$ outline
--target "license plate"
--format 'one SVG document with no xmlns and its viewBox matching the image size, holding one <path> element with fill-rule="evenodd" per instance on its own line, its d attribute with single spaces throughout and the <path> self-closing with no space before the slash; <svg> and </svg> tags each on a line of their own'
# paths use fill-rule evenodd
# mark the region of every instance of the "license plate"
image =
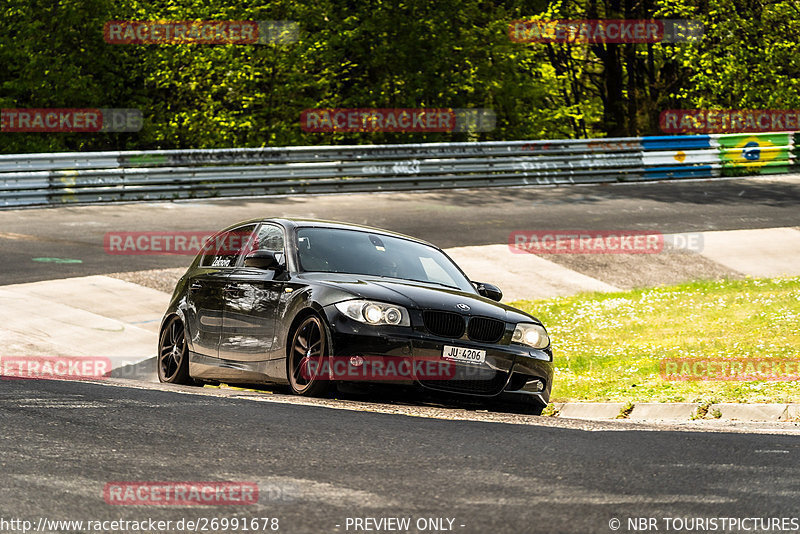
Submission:
<svg viewBox="0 0 800 534">
<path fill-rule="evenodd" d="M 449 360 L 479 364 L 485 362 L 486 355 L 486 351 L 468 348 L 451 346 L 445 345 L 443 349 L 442 358 Z"/>
</svg>

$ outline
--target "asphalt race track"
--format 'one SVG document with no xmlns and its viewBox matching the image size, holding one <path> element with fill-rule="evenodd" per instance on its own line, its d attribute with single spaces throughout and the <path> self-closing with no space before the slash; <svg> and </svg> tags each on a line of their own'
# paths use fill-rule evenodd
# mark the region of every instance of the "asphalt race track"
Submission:
<svg viewBox="0 0 800 534">
<path fill-rule="evenodd" d="M 279 518 L 279 533 L 376 533 L 399 532 L 388 528 L 353 528 L 354 518 L 411 518 L 410 532 L 517 533 L 596 533 L 647 531 L 636 518 L 654 519 L 660 532 L 707 532 L 666 518 L 800 518 L 800 425 L 786 422 L 783 430 L 757 433 L 731 426 L 656 426 L 625 421 L 596 422 L 517 415 L 505 422 L 402 415 L 365 409 L 346 409 L 270 400 L 268 392 L 254 396 L 214 394 L 216 390 L 130 384 L 1 379 L 0 384 L 0 532 L 23 532 L 7 521 L 74 520 L 195 520 L 199 518 Z M 373 225 L 418 236 L 443 247 L 506 243 L 510 231 L 535 229 L 646 230 L 668 233 L 800 226 L 800 180 L 797 176 L 602 186 L 447 191 L 68 207 L 0 212 L 0 285 L 82 276 L 184 266 L 191 260 L 186 256 L 109 255 L 103 251 L 103 234 L 113 231 L 212 231 L 243 219 L 271 216 L 306 216 Z M 107 504 L 103 492 L 107 483 L 124 481 L 239 481 L 259 484 L 259 502 L 249 506 L 123 506 Z M 99 532 L 83 525 L 38 532 Z M 443 519 L 437 528 L 416 529 L 416 520 Z M 745 527 L 712 531 L 755 532 Z M 185 532 L 174 528 L 138 532 Z"/>
<path fill-rule="evenodd" d="M 667 518 L 724 517 L 793 517 L 800 497 L 798 458 L 800 439 L 790 436 L 709 432 L 681 432 L 622 424 L 596 425 L 563 421 L 558 425 L 519 425 L 431 419 L 106 386 L 98 384 L 19 380 L 2 382 L 2 485 L 0 489 L 0 514 L 3 518 L 83 520 L 172 520 L 221 517 L 278 517 L 281 533 L 366 532 L 346 527 L 347 518 L 393 517 L 453 519 L 452 531 L 468 533 L 497 532 L 607 533 L 612 519 L 622 520 L 621 532 L 628 532 L 628 518 L 655 517 L 662 532 Z M 109 506 L 103 500 L 103 487 L 110 481 L 218 480 L 258 482 L 260 489 L 259 503 L 249 506 Z"/>
<path fill-rule="evenodd" d="M 106 232 L 163 231 L 214 231 L 242 220 L 259 217 L 286 216 L 323 218 L 386 228 L 425 239 L 441 247 L 507 243 L 510 231 L 540 229 L 605 230 L 642 230 L 666 233 L 800 226 L 800 181 L 795 177 L 583 186 L 442 191 L 417 193 L 333 195 L 147 204 L 134 204 L 0 211 L 0 250 L 3 285 L 67 277 L 158 268 L 186 266 L 191 260 L 184 256 L 138 256 L 105 254 L 102 241 Z M 36 258 L 79 260 L 83 263 L 53 263 L 30 260 Z"/>
</svg>

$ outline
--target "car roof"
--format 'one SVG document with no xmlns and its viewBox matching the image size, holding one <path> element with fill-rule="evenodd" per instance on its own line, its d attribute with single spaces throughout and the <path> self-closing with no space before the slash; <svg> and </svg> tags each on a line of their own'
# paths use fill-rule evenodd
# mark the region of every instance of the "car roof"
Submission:
<svg viewBox="0 0 800 534">
<path fill-rule="evenodd" d="M 247 224 L 273 222 L 281 225 L 288 229 L 293 228 L 321 228 L 344 229 L 354 230 L 380 234 L 399 238 L 423 244 L 436 248 L 436 246 L 428 242 L 418 238 L 400 233 L 373 227 L 351 223 L 318 219 L 306 218 L 295 218 L 278 217 L 274 218 L 259 218 L 242 221 L 236 224 L 230 226 L 222 231 L 226 231 Z"/>
</svg>

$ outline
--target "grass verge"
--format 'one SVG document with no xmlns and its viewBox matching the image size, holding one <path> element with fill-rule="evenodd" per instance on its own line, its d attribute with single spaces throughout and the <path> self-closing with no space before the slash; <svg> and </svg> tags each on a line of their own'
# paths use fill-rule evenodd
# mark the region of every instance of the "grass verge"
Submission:
<svg viewBox="0 0 800 534">
<path fill-rule="evenodd" d="M 586 293 L 575 296 L 533 301 L 519 301 L 513 304 L 541 319 L 547 328 L 553 341 L 555 372 L 552 401 L 706 402 L 800 402 L 800 384 L 796 381 L 721 381 L 717 380 L 673 381 L 662 378 L 660 364 L 663 359 L 739 359 L 776 358 L 800 360 L 800 277 L 789 278 L 706 281 L 613 293 Z"/>
</svg>

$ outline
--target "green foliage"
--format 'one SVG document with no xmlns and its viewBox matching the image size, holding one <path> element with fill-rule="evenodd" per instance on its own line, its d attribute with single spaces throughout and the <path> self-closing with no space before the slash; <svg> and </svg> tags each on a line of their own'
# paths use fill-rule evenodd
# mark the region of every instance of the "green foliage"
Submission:
<svg viewBox="0 0 800 534">
<path fill-rule="evenodd" d="M 676 100 L 698 108 L 800 109 L 800 5 L 794 0 L 778 0 L 774 2 L 755 0 L 709 0 L 703 10 L 693 8 L 693 18 L 704 20 L 706 27 L 706 38 L 700 43 L 682 48 L 674 58 L 689 74 L 688 84 L 673 93 Z M 667 17 L 687 11 L 687 7 L 676 1 L 659 13 Z"/>
<path fill-rule="evenodd" d="M 362 0 L 276 1 L 256 4 L 197 0 L 120 0 L 5 0 L 0 10 L 0 108 L 89 107 L 140 108 L 144 114 L 144 128 L 138 133 L 92 134 L 0 133 L 0 153 L 49 151 L 274 146 L 308 144 L 396 143 L 461 140 L 495 140 L 657 134 L 658 113 L 666 108 L 701 107 L 799 108 L 800 104 L 800 8 L 795 0 L 655 0 L 635 3 L 616 0 L 543 1 L 504 0 Z M 507 27 L 512 20 L 532 18 L 688 18 L 704 22 L 707 36 L 699 43 L 630 45 L 524 44 L 510 41 Z M 490 108 L 497 113 L 497 129 L 484 133 L 304 133 L 299 126 L 300 111 L 319 107 L 423 107 Z M 224 20 L 294 20 L 300 25 L 300 41 L 289 44 L 247 45 L 108 45 L 102 38 L 103 23 L 113 19 Z"/>
</svg>

